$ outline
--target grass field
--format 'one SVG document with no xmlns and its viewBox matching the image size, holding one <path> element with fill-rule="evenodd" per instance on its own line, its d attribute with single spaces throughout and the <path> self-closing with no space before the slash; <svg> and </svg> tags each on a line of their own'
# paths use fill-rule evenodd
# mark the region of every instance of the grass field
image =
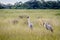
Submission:
<svg viewBox="0 0 60 40">
<path fill-rule="evenodd" d="M 36 9 L 37 10 L 32 9 L 28 10 L 26 9 L 22 10 L 24 9 L 21 10 L 17 9 L 0 9 L 0 40 L 60 40 L 60 10 L 55 9 L 57 10 L 51 9 L 40 9 L 42 10 Z M 48 30 L 47 30 L 41 25 L 40 24 L 42 23 L 41 19 L 45 21 L 50 23 L 51 24 L 54 31 L 53 33 Z M 25 15 L 30 16 L 31 19 L 30 19 L 33 24 L 33 30 L 30 29 L 26 23 L 26 20 L 28 19 L 24 18 L 19 18 L 20 15 Z M 12 21 L 17 20 L 19 21 L 15 24 L 12 23 L 14 22 Z M 40 16 L 41 18 L 42 19 L 39 18 Z"/>
</svg>

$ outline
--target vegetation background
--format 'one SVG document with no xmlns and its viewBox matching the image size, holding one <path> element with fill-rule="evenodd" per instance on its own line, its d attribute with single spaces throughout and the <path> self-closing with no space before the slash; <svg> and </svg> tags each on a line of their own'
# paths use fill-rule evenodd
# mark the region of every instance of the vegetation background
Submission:
<svg viewBox="0 0 60 40">
<path fill-rule="evenodd" d="M 9 3 L 10 4 L 6 4 L 0 3 L 0 9 L 60 9 L 60 0 L 54 1 L 49 0 L 51 1 L 40 0 L 42 1 L 34 0 L 30 0 L 25 2 L 24 3 L 20 1 L 20 2 L 13 3 L 15 4 L 13 5 Z"/>
<path fill-rule="evenodd" d="M 16 9 L 0 9 L 0 40 L 60 40 L 60 8 L 59 10 L 55 9 L 57 10 L 51 9 L 23 9 L 25 10 L 21 9 L 22 10 Z M 38 23 L 40 23 L 39 19 L 40 21 L 39 17 L 43 17 L 41 18 L 44 19 L 45 21 L 45 19 L 51 23 L 52 25 L 52 27 L 54 31 L 53 33 L 48 30 L 46 30 L 43 26 Z M 26 18 L 22 18 L 22 19 L 18 17 L 22 15 L 26 15 L 30 16 L 31 19 L 30 19 L 33 24 L 33 30 L 31 30 L 25 22 L 26 22 Z M 17 19 L 19 21 L 15 24 L 13 24 L 13 21 Z"/>
</svg>

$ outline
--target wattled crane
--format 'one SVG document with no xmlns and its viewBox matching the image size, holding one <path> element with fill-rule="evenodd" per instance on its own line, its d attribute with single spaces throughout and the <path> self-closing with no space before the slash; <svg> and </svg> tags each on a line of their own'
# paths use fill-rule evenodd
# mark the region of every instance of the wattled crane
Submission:
<svg viewBox="0 0 60 40">
<path fill-rule="evenodd" d="M 30 22 L 30 17 L 29 16 L 27 17 L 28 25 L 32 30 L 33 26 L 32 22 Z"/>
<path fill-rule="evenodd" d="M 51 31 L 52 33 L 53 31 L 52 26 L 48 23 L 44 22 L 43 23 L 43 24 L 46 29 Z"/>
</svg>

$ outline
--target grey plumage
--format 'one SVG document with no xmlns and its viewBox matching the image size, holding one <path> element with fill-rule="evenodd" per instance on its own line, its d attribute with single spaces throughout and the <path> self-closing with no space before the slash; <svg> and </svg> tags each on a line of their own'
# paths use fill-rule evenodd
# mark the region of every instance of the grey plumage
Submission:
<svg viewBox="0 0 60 40">
<path fill-rule="evenodd" d="M 33 24 L 31 22 L 29 27 L 32 29 L 33 29 Z"/>
<path fill-rule="evenodd" d="M 51 31 L 52 33 L 53 31 L 52 26 L 48 23 L 43 23 L 43 24 L 46 29 Z"/>
</svg>

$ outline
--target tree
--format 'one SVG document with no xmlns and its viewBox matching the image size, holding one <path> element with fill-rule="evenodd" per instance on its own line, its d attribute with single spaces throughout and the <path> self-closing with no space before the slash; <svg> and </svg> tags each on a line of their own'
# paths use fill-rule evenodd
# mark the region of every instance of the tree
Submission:
<svg viewBox="0 0 60 40">
<path fill-rule="evenodd" d="M 28 1 L 24 3 L 26 8 L 29 9 L 37 9 L 41 6 L 40 5 L 39 3 L 41 2 L 36 0 L 30 1 L 32 0 Z"/>
<path fill-rule="evenodd" d="M 45 3 L 45 1 L 43 0 L 40 1 L 43 3 Z"/>
<path fill-rule="evenodd" d="M 56 1 L 59 2 L 59 0 Z"/>
<path fill-rule="evenodd" d="M 16 2 L 14 5 L 10 4 L 4 5 L 6 4 L 0 3 L 0 9 L 60 9 L 60 1 L 58 0 L 56 1 L 58 2 L 54 1 L 50 1 L 40 0 L 42 1 L 35 0 L 31 0 L 23 3 L 20 1 L 21 2 Z"/>
<path fill-rule="evenodd" d="M 5 4 L 1 3 L 0 4 L 0 9 L 3 9 L 7 6 Z"/>
<path fill-rule="evenodd" d="M 23 7 L 22 3 L 23 4 L 20 0 L 20 2 L 16 2 L 14 5 L 14 8 L 17 9 L 22 9 L 23 8 L 22 5 Z"/>
<path fill-rule="evenodd" d="M 7 4 L 5 8 L 10 9 L 11 9 L 13 5 L 11 4 Z"/>
</svg>

